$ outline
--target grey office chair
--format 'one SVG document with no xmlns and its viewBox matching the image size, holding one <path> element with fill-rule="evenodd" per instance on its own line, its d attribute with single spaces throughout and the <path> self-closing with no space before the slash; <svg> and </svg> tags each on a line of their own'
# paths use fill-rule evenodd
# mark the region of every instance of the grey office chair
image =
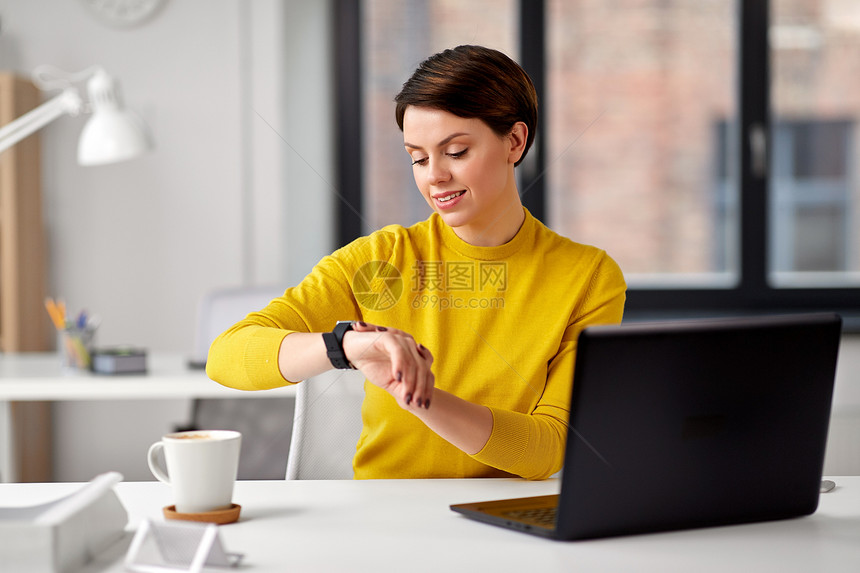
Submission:
<svg viewBox="0 0 860 573">
<path fill-rule="evenodd" d="M 351 370 L 332 370 L 298 384 L 291 441 L 287 463 L 286 479 L 353 479 L 352 461 L 362 426 L 361 407 L 364 396 L 364 377 L 360 372 Z"/>
<path fill-rule="evenodd" d="M 283 479 L 291 437 L 295 399 L 261 397 L 257 398 L 216 399 L 198 399 L 193 402 L 190 423 L 176 427 L 176 431 L 200 429 L 227 429 L 240 431 L 243 437 L 238 474 L 238 479 Z M 202 298 L 198 306 L 196 331 L 193 351 L 189 361 L 192 366 L 204 368 L 210 343 L 222 332 L 251 312 L 263 308 L 274 298 L 283 294 L 283 288 L 263 286 L 221 289 L 210 292 Z"/>
</svg>

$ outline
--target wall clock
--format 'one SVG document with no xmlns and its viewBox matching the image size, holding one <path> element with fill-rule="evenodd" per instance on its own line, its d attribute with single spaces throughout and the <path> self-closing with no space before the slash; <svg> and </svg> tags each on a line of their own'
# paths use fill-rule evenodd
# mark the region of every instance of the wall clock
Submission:
<svg viewBox="0 0 860 573">
<path fill-rule="evenodd" d="M 141 24 L 148 20 L 165 4 L 167 0 L 82 0 L 91 13 L 101 21 L 109 25 L 117 27 L 133 27 Z"/>
</svg>

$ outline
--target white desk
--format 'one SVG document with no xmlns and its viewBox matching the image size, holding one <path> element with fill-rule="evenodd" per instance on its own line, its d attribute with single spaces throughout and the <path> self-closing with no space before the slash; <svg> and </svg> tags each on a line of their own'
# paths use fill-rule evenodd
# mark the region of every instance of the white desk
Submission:
<svg viewBox="0 0 860 573">
<path fill-rule="evenodd" d="M 782 521 L 575 542 L 552 541 L 468 520 L 448 509 L 450 503 L 556 493 L 557 481 L 530 482 L 511 480 L 256 481 L 238 482 L 233 500 L 243 506 L 240 522 L 219 528 L 226 550 L 245 554 L 243 572 L 362 571 L 557 571 L 722 572 L 729 571 L 818 572 L 853 572 L 860 570 L 860 477 L 835 477 L 837 489 L 821 496 L 819 510 L 812 516 Z M 161 508 L 172 503 L 169 487 L 158 482 L 130 482 L 117 485 L 117 492 L 130 514 L 129 530 L 134 530 L 144 517 L 162 521 Z M 81 484 L 0 484 L 0 505 L 24 505 L 54 499 L 77 488 Z M 85 573 L 122 571 L 121 561 L 129 540 L 124 541 L 86 568 Z"/>
<path fill-rule="evenodd" d="M 16 441 L 11 416 L 11 401 L 124 400 L 211 398 L 241 398 L 260 397 L 265 395 L 257 392 L 245 392 L 225 387 L 210 380 L 203 370 L 188 368 L 185 356 L 180 355 L 152 354 L 148 357 L 148 372 L 144 374 L 109 376 L 80 372 L 69 373 L 62 368 L 57 353 L 24 353 L 20 354 L 0 354 L 0 480 L 7 482 L 16 481 Z M 295 386 L 264 391 L 266 396 L 295 396 Z"/>
</svg>

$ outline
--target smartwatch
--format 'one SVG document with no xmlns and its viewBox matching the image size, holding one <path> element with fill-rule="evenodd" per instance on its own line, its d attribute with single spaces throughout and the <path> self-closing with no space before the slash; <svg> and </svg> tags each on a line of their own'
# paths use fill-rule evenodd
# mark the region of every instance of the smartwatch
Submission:
<svg viewBox="0 0 860 573">
<path fill-rule="evenodd" d="M 323 333 L 323 339 L 326 347 L 327 355 L 334 368 L 339 369 L 356 369 L 346 357 L 343 348 L 343 338 L 346 332 L 353 330 L 353 325 L 352 321 L 338 321 L 333 331 L 329 332 Z"/>
</svg>

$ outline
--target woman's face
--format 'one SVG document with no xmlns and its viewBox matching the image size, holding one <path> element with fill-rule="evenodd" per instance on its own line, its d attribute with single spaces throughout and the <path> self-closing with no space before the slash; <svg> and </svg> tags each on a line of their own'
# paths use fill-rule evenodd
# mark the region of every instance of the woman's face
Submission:
<svg viewBox="0 0 860 573">
<path fill-rule="evenodd" d="M 518 218 L 517 229 L 522 217 L 522 209 L 511 209 L 520 204 L 515 182 L 513 166 L 522 153 L 522 145 L 524 124 L 517 124 L 512 134 L 500 137 L 484 121 L 473 118 L 463 118 L 442 110 L 410 106 L 405 111 L 403 123 L 404 145 L 412 160 L 414 178 L 418 188 L 427 202 L 460 237 L 473 244 L 493 243 L 496 236 L 510 234 L 505 224 L 511 214 Z"/>
</svg>

